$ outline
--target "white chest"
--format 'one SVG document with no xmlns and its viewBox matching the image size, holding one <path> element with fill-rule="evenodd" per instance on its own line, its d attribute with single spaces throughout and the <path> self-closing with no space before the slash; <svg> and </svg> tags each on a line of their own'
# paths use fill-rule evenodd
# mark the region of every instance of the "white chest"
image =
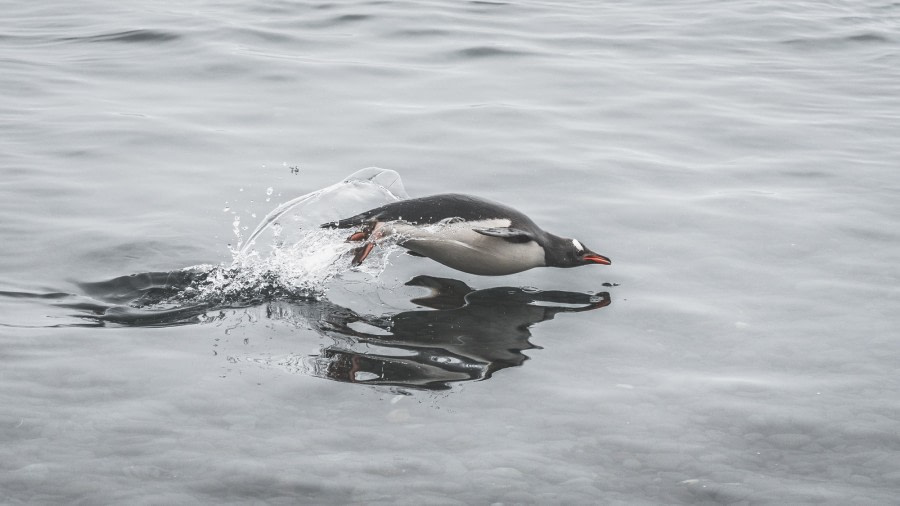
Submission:
<svg viewBox="0 0 900 506">
<path fill-rule="evenodd" d="M 421 254 L 450 267 L 465 272 L 481 275 L 501 275 L 510 274 L 545 265 L 545 257 L 543 248 L 535 242 L 515 243 L 499 238 L 476 233 L 473 229 L 480 228 L 506 227 L 510 224 L 509 220 L 496 219 L 476 222 L 462 222 L 438 224 L 429 226 L 416 226 L 400 222 L 386 223 L 381 227 L 382 234 L 396 239 L 399 244 L 414 252 Z"/>
</svg>

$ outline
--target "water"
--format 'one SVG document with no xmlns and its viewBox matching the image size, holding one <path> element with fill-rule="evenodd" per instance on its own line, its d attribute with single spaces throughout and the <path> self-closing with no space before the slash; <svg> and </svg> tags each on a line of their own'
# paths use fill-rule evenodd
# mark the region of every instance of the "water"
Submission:
<svg viewBox="0 0 900 506">
<path fill-rule="evenodd" d="M 4 503 L 543 504 L 773 503 L 888 504 L 900 493 L 898 294 L 900 163 L 900 4 L 893 2 L 415 2 L 274 3 L 134 2 L 10 3 L 0 23 L 0 298 L 0 493 Z M 537 270 L 499 278 L 472 277 L 386 247 L 362 272 L 342 267 L 342 236 L 319 236 L 315 255 L 336 254 L 312 292 L 251 279 L 228 298 L 177 299 L 210 272 L 227 280 L 234 253 L 276 207 L 372 165 L 398 171 L 410 196 L 452 191 L 476 194 L 518 207 L 554 234 L 574 237 L 613 260 L 612 266 Z M 284 271 L 306 281 L 323 271 L 288 255 Z M 268 236 L 254 246 L 265 263 L 275 239 Z"/>
</svg>

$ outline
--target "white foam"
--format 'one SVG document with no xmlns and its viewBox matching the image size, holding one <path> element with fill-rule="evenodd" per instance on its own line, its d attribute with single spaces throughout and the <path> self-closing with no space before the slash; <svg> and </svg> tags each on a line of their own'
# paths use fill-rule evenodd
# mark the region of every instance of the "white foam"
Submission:
<svg viewBox="0 0 900 506">
<path fill-rule="evenodd" d="M 233 259 L 230 265 L 189 267 L 200 274 L 197 282 L 184 289 L 178 296 L 178 301 L 229 303 L 251 302 L 285 296 L 317 298 L 323 294 L 330 280 L 353 269 L 376 279 L 388 265 L 388 256 L 397 249 L 395 239 L 380 240 L 377 247 L 361 266 L 351 267 L 352 251 L 361 244 L 345 242 L 350 230 L 320 228 L 321 224 L 347 217 L 377 206 L 407 197 L 399 175 L 391 170 L 368 168 L 357 172 L 338 183 L 294 199 L 277 207 L 265 217 L 245 242 L 241 240 L 240 219 L 235 217 L 234 230 L 239 239 L 232 251 Z"/>
</svg>

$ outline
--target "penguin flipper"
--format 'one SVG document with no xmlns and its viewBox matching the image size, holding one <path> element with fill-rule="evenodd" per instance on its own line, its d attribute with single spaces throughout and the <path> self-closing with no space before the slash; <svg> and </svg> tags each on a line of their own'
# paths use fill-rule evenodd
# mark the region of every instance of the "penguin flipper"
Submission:
<svg viewBox="0 0 900 506">
<path fill-rule="evenodd" d="M 530 233 L 519 229 L 507 227 L 497 227 L 493 228 L 476 228 L 472 230 L 486 236 L 497 237 L 515 243 L 523 243 L 535 240 L 534 236 Z"/>
</svg>

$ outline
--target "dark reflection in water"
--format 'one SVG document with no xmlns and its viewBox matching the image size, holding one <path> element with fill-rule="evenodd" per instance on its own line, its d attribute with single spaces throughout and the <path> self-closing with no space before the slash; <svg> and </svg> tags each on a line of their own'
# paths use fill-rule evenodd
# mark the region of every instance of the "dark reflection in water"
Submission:
<svg viewBox="0 0 900 506">
<path fill-rule="evenodd" d="M 609 293 L 593 294 L 556 291 L 542 292 L 509 287 L 474 290 L 459 280 L 419 276 L 406 284 L 430 288 L 432 292 L 428 297 L 413 299 L 414 303 L 434 309 L 409 311 L 377 317 L 366 317 L 354 314 L 324 333 L 332 337 L 348 337 L 352 339 L 336 339 L 334 345 L 327 346 L 315 360 L 314 375 L 338 381 L 432 389 L 445 389 L 455 382 L 487 379 L 495 372 L 508 367 L 519 366 L 528 358 L 523 351 L 537 347 L 529 342 L 531 325 L 554 318 L 557 313 L 587 311 L 607 306 L 610 302 Z M 354 329 L 349 325 L 358 321 L 371 328 L 369 332 Z"/>
<path fill-rule="evenodd" d="M 324 299 L 272 297 L 262 294 L 229 303 L 197 303 L 183 306 L 161 307 L 159 301 L 169 300 L 204 273 L 180 271 L 173 273 L 149 273 L 81 285 L 88 295 L 104 302 L 84 302 L 63 305 L 79 312 L 86 325 L 155 327 L 191 324 L 217 320 L 226 316 L 224 309 L 257 306 L 262 308 L 268 318 L 286 321 L 301 328 L 309 328 L 333 341 L 316 355 L 292 357 L 291 368 L 315 376 L 342 382 L 444 391 L 457 382 L 487 379 L 501 369 L 522 365 L 528 358 L 523 352 L 537 347 L 529 341 L 531 326 L 555 317 L 558 313 L 590 311 L 610 305 L 609 292 L 595 294 L 563 291 L 543 291 L 513 287 L 500 287 L 477 290 L 458 280 L 423 276 L 417 276 L 405 284 L 430 289 L 428 296 L 410 300 L 424 309 L 375 316 L 362 314 Z"/>
</svg>

